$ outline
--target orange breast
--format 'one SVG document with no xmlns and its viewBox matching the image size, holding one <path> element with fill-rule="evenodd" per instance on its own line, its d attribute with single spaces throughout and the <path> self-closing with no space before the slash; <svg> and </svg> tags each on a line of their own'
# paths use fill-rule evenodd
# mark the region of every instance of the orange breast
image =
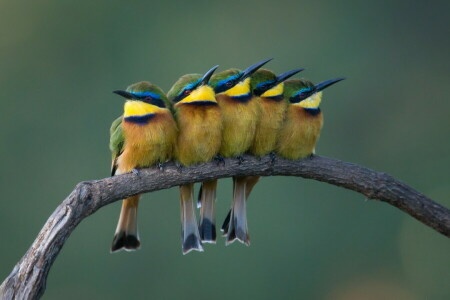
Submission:
<svg viewBox="0 0 450 300">
<path fill-rule="evenodd" d="M 256 128 L 254 140 L 250 148 L 250 152 L 254 155 L 261 156 L 265 155 L 275 150 L 276 144 L 280 130 L 284 122 L 287 108 L 287 103 L 283 100 L 279 102 L 263 98 L 256 98 L 261 108 L 261 113 Z"/>
<path fill-rule="evenodd" d="M 250 147 L 253 142 L 257 124 L 260 114 L 260 109 L 255 97 L 247 102 L 239 102 L 226 95 L 215 95 L 221 109 L 223 118 L 223 136 L 220 154 L 226 157 L 233 157 L 245 153 Z"/>
<path fill-rule="evenodd" d="M 197 163 L 210 161 L 218 153 L 222 139 L 222 117 L 220 109 L 217 105 L 210 105 L 204 106 L 200 105 L 184 104 L 177 107 L 176 119 L 178 123 L 179 131 L 177 142 L 177 146 L 176 157 L 179 162 L 184 165 L 191 165 Z"/>
<path fill-rule="evenodd" d="M 152 119 L 147 124 L 141 125 L 128 122 L 123 122 L 125 140 L 123 153 L 119 157 L 117 162 L 119 172 L 122 173 L 130 172 L 133 168 L 141 168 L 150 166 L 159 162 L 163 162 L 172 159 L 177 135 L 177 126 L 171 114 L 168 110 L 167 112 L 159 113 Z"/>
<path fill-rule="evenodd" d="M 280 132 L 277 144 L 277 153 L 281 156 L 285 158 L 294 160 L 306 157 L 313 153 L 317 142 L 319 138 L 321 129 L 323 125 L 323 118 L 322 114 L 312 115 L 307 112 L 301 107 L 290 105 L 287 113 L 285 122 Z"/>
</svg>

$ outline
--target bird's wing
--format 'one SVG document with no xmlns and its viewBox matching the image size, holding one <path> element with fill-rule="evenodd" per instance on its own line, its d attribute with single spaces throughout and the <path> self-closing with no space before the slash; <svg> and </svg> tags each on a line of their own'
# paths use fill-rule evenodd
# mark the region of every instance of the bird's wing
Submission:
<svg viewBox="0 0 450 300">
<path fill-rule="evenodd" d="M 123 150 L 124 142 L 125 139 L 123 134 L 122 121 L 122 115 L 115 120 L 113 122 L 110 129 L 110 142 L 109 146 L 112 153 L 112 157 L 111 176 L 114 176 L 117 168 L 117 158 L 119 157 Z"/>
</svg>

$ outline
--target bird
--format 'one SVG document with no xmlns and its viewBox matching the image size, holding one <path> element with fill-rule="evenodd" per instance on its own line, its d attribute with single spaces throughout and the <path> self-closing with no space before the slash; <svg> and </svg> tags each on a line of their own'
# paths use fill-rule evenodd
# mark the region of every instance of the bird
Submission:
<svg viewBox="0 0 450 300">
<path fill-rule="evenodd" d="M 114 93 L 126 98 L 123 116 L 116 119 L 113 123 L 110 130 L 110 149 L 112 153 L 112 161 L 111 176 L 118 175 L 130 172 L 139 173 L 138 169 L 162 163 L 172 159 L 178 131 L 177 126 L 169 107 L 169 103 L 165 94 L 159 87 L 149 82 L 143 81 L 131 85 L 125 90 L 116 90 Z M 137 250 L 141 245 L 138 234 L 137 212 L 140 195 L 138 194 L 127 198 L 123 200 L 119 219 L 111 247 L 111 252 L 115 252 L 123 249 L 128 251 Z"/>
<path fill-rule="evenodd" d="M 284 87 L 284 81 L 305 69 L 301 68 L 285 72 L 277 76 L 273 72 L 266 69 L 258 69 L 251 77 L 251 89 L 254 99 L 251 101 L 256 101 L 260 108 L 260 116 L 257 121 L 254 139 L 248 151 L 251 154 L 260 157 L 268 154 L 272 154 L 275 150 L 278 133 L 283 123 L 288 104 L 283 95 Z M 254 186 L 259 180 L 261 176 L 246 176 L 245 197 L 247 200 Z M 223 224 L 221 229 L 224 234 L 227 234 L 231 212 L 230 210 Z"/>
<path fill-rule="evenodd" d="M 198 74 L 188 74 L 181 77 L 173 86 L 168 93 L 169 100 L 173 102 L 175 116 L 179 129 L 179 133 L 177 141 L 177 149 L 175 157 L 179 164 L 183 166 L 189 166 L 194 164 L 213 160 L 219 152 L 222 139 L 222 116 L 220 108 L 216 100 L 213 88 L 208 85 L 210 78 L 218 66 L 214 66 L 202 76 Z M 214 222 L 214 203 L 216 196 L 216 181 L 202 183 L 204 193 L 212 200 L 203 206 L 201 212 L 200 228 L 205 228 L 200 232 L 196 220 L 194 205 L 194 184 L 185 184 L 180 186 L 181 201 L 182 247 L 183 255 L 193 250 L 203 251 L 202 241 L 213 243 L 215 239 L 215 229 L 210 227 Z"/>
<path fill-rule="evenodd" d="M 305 158 L 314 154 L 317 141 L 318 141 L 323 124 L 323 115 L 319 106 L 322 99 L 322 91 L 326 88 L 346 78 L 337 78 L 335 79 L 327 80 L 314 85 L 311 81 L 304 79 L 299 79 L 289 80 L 285 82 L 285 90 L 284 94 L 289 103 L 284 124 L 280 130 L 277 143 L 276 150 L 277 155 L 290 160 L 295 160 Z"/>
<path fill-rule="evenodd" d="M 272 59 L 267 59 L 252 65 L 243 71 L 236 69 L 231 69 L 218 73 L 211 78 L 211 85 L 214 89 L 217 101 L 221 109 L 223 118 L 223 131 L 222 142 L 219 153 L 220 157 L 236 157 L 242 163 L 242 156 L 250 147 L 253 141 L 260 112 L 258 103 L 253 100 L 250 85 L 250 78 L 252 74 Z M 227 232 L 226 245 L 232 244 L 236 239 L 246 245 L 250 244 L 247 225 L 245 193 L 245 177 L 236 175 L 233 179 L 233 199 L 230 218 L 231 221 Z"/>
</svg>

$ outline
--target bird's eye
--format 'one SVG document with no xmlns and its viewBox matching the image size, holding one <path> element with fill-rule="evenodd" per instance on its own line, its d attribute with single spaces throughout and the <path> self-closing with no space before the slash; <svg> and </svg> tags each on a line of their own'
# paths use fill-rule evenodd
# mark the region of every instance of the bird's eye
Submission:
<svg viewBox="0 0 450 300">
<path fill-rule="evenodd" d="M 153 97 L 147 96 L 144 98 L 144 101 L 149 102 L 151 102 L 152 98 Z"/>
<path fill-rule="evenodd" d="M 225 85 L 228 87 L 232 87 L 233 86 L 233 82 L 232 81 L 228 81 L 228 83 L 227 81 Z"/>
<path fill-rule="evenodd" d="M 191 94 L 192 90 L 191 89 L 187 89 L 183 91 L 183 94 L 186 95 L 186 96 Z"/>
</svg>

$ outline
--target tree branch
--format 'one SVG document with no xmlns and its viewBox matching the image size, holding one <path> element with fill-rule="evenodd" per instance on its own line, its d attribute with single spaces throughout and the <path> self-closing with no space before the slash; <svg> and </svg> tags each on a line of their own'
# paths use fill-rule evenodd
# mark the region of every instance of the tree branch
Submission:
<svg viewBox="0 0 450 300">
<path fill-rule="evenodd" d="M 164 189 L 183 184 L 239 175 L 251 175 L 272 176 L 276 175 L 295 176 L 313 179 L 349 189 L 360 193 L 371 199 L 377 199 L 396 207 L 444 235 L 450 238 L 450 210 L 426 197 L 405 184 L 385 173 L 377 172 L 361 166 L 325 157 L 317 156 L 297 161 L 290 161 L 277 158 L 275 162 L 271 164 L 271 158 L 267 156 L 260 159 L 250 156 L 245 156 L 244 162 L 240 165 L 236 159 L 226 159 L 224 166 L 218 166 L 214 161 L 187 168 L 183 168 L 181 173 L 173 163 L 167 165 L 164 171 L 154 168 L 141 170 L 138 175 L 128 174 L 98 180 L 79 183 L 69 196 L 60 204 L 47 221 L 32 245 L 0 287 L 0 299 L 38 299 L 43 295 L 49 270 L 69 235 L 82 220 L 95 212 L 103 206 L 137 193 L 148 192 Z"/>
</svg>

